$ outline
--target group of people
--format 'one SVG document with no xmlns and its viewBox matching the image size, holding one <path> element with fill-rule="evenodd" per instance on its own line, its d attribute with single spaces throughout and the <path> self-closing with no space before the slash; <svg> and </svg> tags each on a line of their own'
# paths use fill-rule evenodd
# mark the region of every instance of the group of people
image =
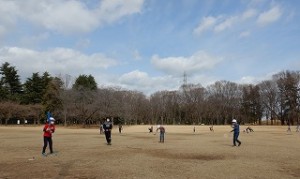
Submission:
<svg viewBox="0 0 300 179">
<path fill-rule="evenodd" d="M 52 135 L 55 131 L 55 119 L 52 117 L 50 117 L 45 125 L 43 129 L 44 135 L 43 133 L 44 143 L 42 150 L 42 154 L 43 156 L 47 156 L 46 151 L 46 149 L 49 143 L 50 154 L 53 154 L 53 146 Z M 104 132 L 107 144 L 107 145 L 111 145 L 111 133 L 113 126 L 112 122 L 108 117 L 104 123 L 100 125 L 100 135 Z M 240 131 L 239 126 L 236 119 L 232 119 L 232 126 L 233 130 L 230 132 L 233 132 L 233 146 L 240 146 L 242 142 L 238 139 Z M 158 125 L 155 134 L 159 131 L 160 135 L 159 138 L 159 142 L 164 144 L 165 140 L 165 129 L 162 125 Z M 122 125 L 120 123 L 119 128 L 119 133 L 121 133 L 123 129 Z M 153 133 L 153 126 L 152 125 L 149 129 L 149 133 Z M 253 132 L 253 131 L 249 126 L 246 130 L 248 133 L 248 131 Z M 213 128 L 210 128 L 211 131 L 213 131 Z"/>
</svg>

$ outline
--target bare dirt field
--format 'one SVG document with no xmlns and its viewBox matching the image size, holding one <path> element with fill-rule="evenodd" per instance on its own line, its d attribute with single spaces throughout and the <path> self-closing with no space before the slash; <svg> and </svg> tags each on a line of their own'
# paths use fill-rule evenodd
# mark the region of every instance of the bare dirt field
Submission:
<svg viewBox="0 0 300 179">
<path fill-rule="evenodd" d="M 58 127 L 53 137 L 55 155 L 50 155 L 42 158 L 41 151 L 43 143 L 42 132 L 43 126 L 32 127 L 16 126 L 0 126 L 0 178 L 82 178 L 126 178 L 130 179 L 151 178 L 177 178 L 184 179 L 188 178 L 219 179 L 261 178 L 266 179 L 285 179 L 300 178 L 300 133 L 296 133 L 294 126 L 292 134 L 286 134 L 287 126 L 253 126 L 255 133 L 242 133 L 246 126 L 241 126 L 240 140 L 243 144 L 239 147 L 232 147 L 232 135 L 230 126 L 214 126 L 215 132 L 210 132 L 208 126 L 196 126 L 196 133 L 193 132 L 193 126 L 166 126 L 165 143 L 159 143 L 159 136 L 148 133 L 148 126 L 125 126 L 122 134 L 118 134 L 117 127 L 113 129 L 111 146 L 106 145 L 104 134 L 100 135 L 98 129 L 74 129 Z"/>
</svg>

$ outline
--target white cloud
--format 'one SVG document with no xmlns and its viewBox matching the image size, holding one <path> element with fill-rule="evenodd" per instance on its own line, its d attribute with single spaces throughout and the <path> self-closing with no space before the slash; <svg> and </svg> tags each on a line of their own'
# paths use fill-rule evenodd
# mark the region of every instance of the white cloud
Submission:
<svg viewBox="0 0 300 179">
<path fill-rule="evenodd" d="M 16 17 L 19 13 L 19 9 L 17 7 L 14 3 L 15 2 L 9 1 L 0 1 L 0 38 L 5 35 L 8 31 L 10 31 L 15 24 L 16 22 Z"/>
<path fill-rule="evenodd" d="M 149 76 L 146 72 L 144 72 L 137 70 L 135 70 L 128 73 L 126 73 L 120 76 L 118 80 L 120 85 L 124 88 L 126 89 L 142 91 L 147 95 L 149 95 L 155 92 L 165 90 L 178 90 L 180 86 L 181 79 L 175 78 L 169 75 L 165 76 L 153 77 Z"/>
<path fill-rule="evenodd" d="M 101 4 L 99 9 L 96 9 L 97 13 L 96 14 L 98 15 L 102 22 L 113 22 L 119 19 L 124 16 L 130 15 L 136 13 L 140 13 L 144 0 L 132 0 L 128 1 L 120 0 L 103 0 Z"/>
<path fill-rule="evenodd" d="M 194 29 L 194 33 L 198 35 L 200 35 L 200 34 L 214 26 L 218 18 L 213 17 L 211 16 L 207 17 L 204 17 L 199 25 Z"/>
<path fill-rule="evenodd" d="M 245 76 L 243 77 L 236 83 L 241 84 L 256 84 L 257 82 L 256 78 L 252 76 Z"/>
<path fill-rule="evenodd" d="M 122 75 L 119 80 L 128 85 L 133 85 L 137 83 L 141 85 L 142 86 L 146 86 L 150 83 L 148 83 L 150 78 L 149 77 L 147 73 L 139 71 L 140 70 L 134 70 L 136 71 L 132 71 L 128 73 Z"/>
<path fill-rule="evenodd" d="M 229 29 L 236 26 L 236 25 L 248 20 L 256 16 L 257 14 L 257 10 L 250 8 L 251 9 L 246 9 L 245 11 L 240 14 L 239 14 L 232 16 L 227 17 L 227 18 L 223 16 L 214 17 L 210 16 L 208 17 L 204 17 L 198 26 L 194 29 L 194 33 L 197 35 L 199 35 L 205 31 L 212 29 L 213 29 L 214 32 L 221 32 L 225 30 Z"/>
<path fill-rule="evenodd" d="M 232 16 L 234 17 L 230 17 L 226 19 L 215 27 L 214 30 L 216 32 L 220 32 L 229 28 L 234 24 L 239 21 L 239 18 L 236 16 Z"/>
<path fill-rule="evenodd" d="M 271 9 L 260 14 L 257 20 L 257 23 L 262 26 L 264 26 L 274 22 L 278 20 L 281 16 L 282 15 L 282 11 L 279 6 L 276 6 L 272 8 Z"/>
<path fill-rule="evenodd" d="M 250 34 L 250 31 L 244 31 L 240 33 L 239 37 L 242 38 L 250 36 L 251 32 Z"/>
<path fill-rule="evenodd" d="M 199 51 L 189 57 L 171 57 L 161 58 L 157 56 L 156 55 L 152 57 L 151 61 L 154 66 L 158 69 L 166 73 L 174 75 L 182 74 L 186 71 L 190 74 L 192 74 L 199 71 L 213 68 L 213 67 L 219 63 L 222 59 L 215 57 L 212 56 L 203 51 Z"/>
<path fill-rule="evenodd" d="M 263 81 L 267 80 L 271 80 L 273 76 L 274 75 L 280 72 L 278 71 L 274 71 L 267 73 L 262 76 L 246 76 L 240 77 L 242 78 L 235 83 L 242 84 L 258 84 Z"/>
<path fill-rule="evenodd" d="M 0 60 L 1 64 L 5 62 L 9 62 L 9 63 L 17 68 L 21 74 L 18 75 L 25 78 L 29 77 L 32 73 L 37 72 L 42 72 L 48 71 L 51 75 L 64 74 L 68 74 L 72 75 L 77 76 L 82 73 L 89 72 L 94 70 L 105 69 L 115 65 L 117 65 L 117 61 L 108 57 L 103 54 L 99 53 L 95 53 L 90 55 L 82 54 L 81 52 L 66 48 L 56 48 L 45 51 L 36 51 L 28 49 L 15 47 L 7 47 L 3 48 L 0 48 Z"/>
<path fill-rule="evenodd" d="M 243 13 L 241 18 L 244 20 L 251 18 L 257 15 L 257 11 L 254 9 L 249 9 L 247 10 Z"/>
<path fill-rule="evenodd" d="M 88 8 L 84 1 L 66 0 L 57 0 L 53 1 L 43 0 L 31 0 L 21 1 L 13 0 L 11 1 L 0 1 L 0 23 L 4 25 L 6 32 L 13 25 L 17 24 L 18 18 L 32 23 L 49 30 L 66 34 L 73 33 L 89 32 L 107 23 L 112 23 L 124 17 L 132 14 L 141 12 L 141 9 L 143 4 L 143 0 L 132 0 L 128 1 L 118 0 L 103 0 L 96 4 L 94 9 Z"/>
</svg>

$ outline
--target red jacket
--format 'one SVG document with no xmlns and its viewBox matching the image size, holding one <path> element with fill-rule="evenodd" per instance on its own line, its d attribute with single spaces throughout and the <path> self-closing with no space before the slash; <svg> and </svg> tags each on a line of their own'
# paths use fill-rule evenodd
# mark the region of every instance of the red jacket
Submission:
<svg viewBox="0 0 300 179">
<path fill-rule="evenodd" d="M 51 124 L 46 123 L 43 129 L 44 133 L 44 135 L 42 136 L 47 137 L 52 137 L 52 133 L 56 132 L 55 131 L 55 126 Z"/>
</svg>

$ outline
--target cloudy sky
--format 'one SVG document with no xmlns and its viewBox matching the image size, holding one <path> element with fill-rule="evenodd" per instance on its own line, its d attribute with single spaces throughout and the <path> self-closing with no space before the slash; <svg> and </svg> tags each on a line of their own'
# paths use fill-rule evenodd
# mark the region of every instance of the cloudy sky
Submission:
<svg viewBox="0 0 300 179">
<path fill-rule="evenodd" d="M 148 95 L 161 90 L 176 90 L 183 82 L 183 75 L 186 71 L 188 83 L 201 84 L 205 87 L 219 80 L 226 80 L 241 83 L 255 83 L 265 79 L 269 79 L 273 74 L 283 70 L 300 70 L 300 1 L 296 0 L 133 0 L 21 0 L 0 0 L 0 63 L 8 62 L 17 69 L 20 76 L 23 81 L 34 73 L 47 71 L 53 76 L 68 74 L 75 78 L 81 74 L 94 76 L 99 86 L 116 86 L 131 90 L 141 91 Z"/>
</svg>

